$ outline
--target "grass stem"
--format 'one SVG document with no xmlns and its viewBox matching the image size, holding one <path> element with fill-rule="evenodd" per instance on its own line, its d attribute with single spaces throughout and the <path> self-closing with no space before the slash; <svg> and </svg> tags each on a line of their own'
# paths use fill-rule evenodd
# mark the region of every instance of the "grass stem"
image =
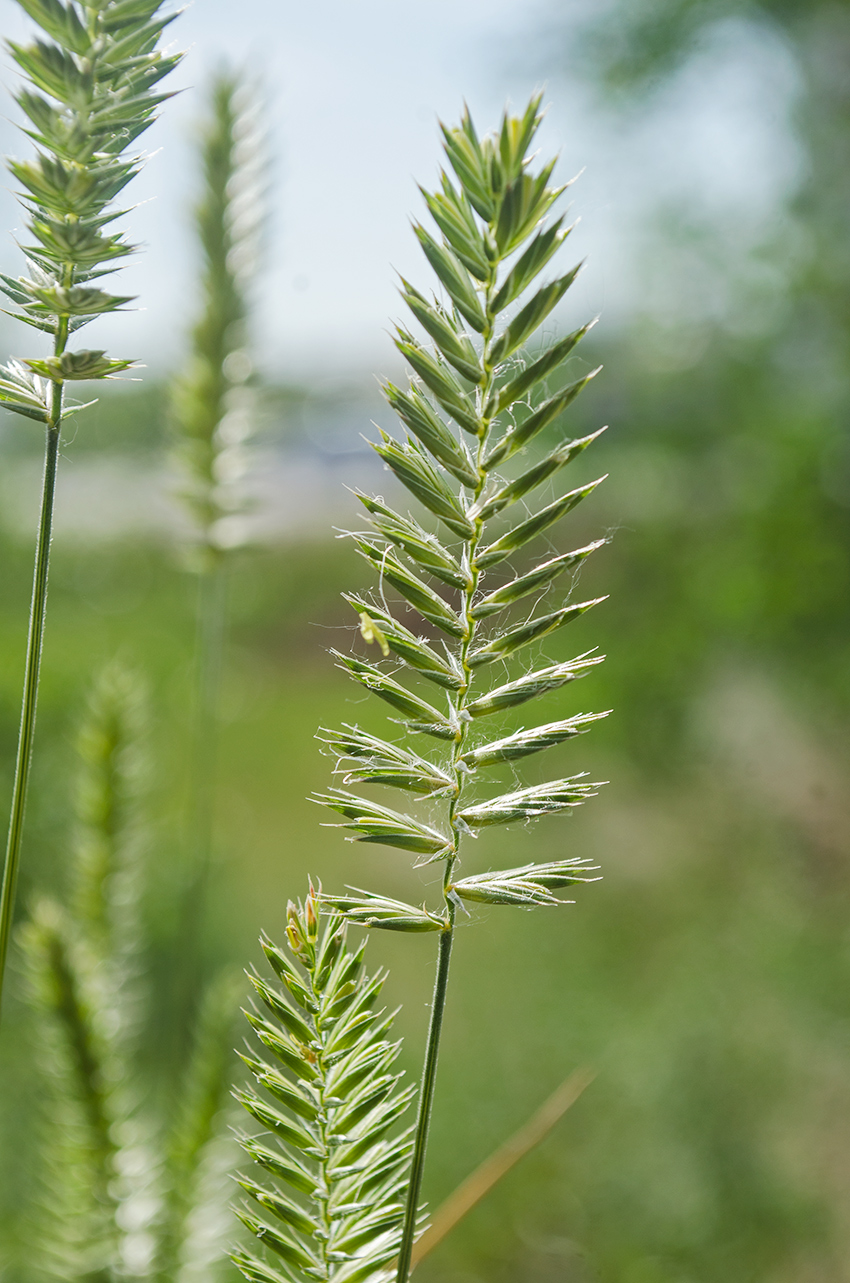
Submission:
<svg viewBox="0 0 850 1283">
<path fill-rule="evenodd" d="M 434 992 L 420 1095 L 415 1137 L 402 1238 L 398 1261 L 397 1283 L 406 1283 L 410 1272 L 418 1208 L 432 1106 L 443 1019 L 446 1001 L 449 970 L 453 939 L 453 929 L 448 929 L 441 933 Z"/>
<path fill-rule="evenodd" d="M 21 716 L 9 826 L 0 903 L 0 1011 L 2 1007 L 3 982 L 12 928 L 36 715 L 45 619 L 56 478 L 59 448 L 62 401 L 62 384 L 54 384 L 51 417 L 47 427 L 41 512 L 36 548 Z"/>
<path fill-rule="evenodd" d="M 190 809 L 192 852 L 192 871 L 190 880 L 195 891 L 190 910 L 195 928 L 199 928 L 202 917 L 202 901 L 212 855 L 214 828 L 215 773 L 218 748 L 219 698 L 226 623 L 227 591 L 225 558 L 218 557 L 213 564 L 199 575 L 196 661 L 192 795 Z"/>
<path fill-rule="evenodd" d="M 197 995 L 202 991 L 204 980 L 204 927 L 215 836 L 216 767 L 218 756 L 220 683 L 226 630 L 227 596 L 227 569 L 225 559 L 219 556 L 198 574 L 197 622 L 191 738 L 192 751 L 188 806 L 187 861 L 180 894 L 179 929 L 174 945 L 174 1053 L 178 1061 L 189 1051 L 183 1040 L 183 1032 L 191 1027 L 197 1013 Z"/>
</svg>

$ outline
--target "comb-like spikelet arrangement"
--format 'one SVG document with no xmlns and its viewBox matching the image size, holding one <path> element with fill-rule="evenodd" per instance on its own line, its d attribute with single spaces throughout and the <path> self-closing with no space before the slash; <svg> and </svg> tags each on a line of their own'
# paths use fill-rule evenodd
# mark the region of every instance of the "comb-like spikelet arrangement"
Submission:
<svg viewBox="0 0 850 1283">
<path fill-rule="evenodd" d="M 413 227 L 441 290 L 431 298 L 402 278 L 401 295 L 421 336 L 399 325 L 394 342 L 412 370 L 409 388 L 386 382 L 383 393 L 404 429 L 398 437 L 382 430 L 374 450 L 420 508 L 417 516 L 393 508 L 381 498 L 360 494 L 371 528 L 353 537 L 380 580 L 376 595 L 346 595 L 358 616 L 363 640 L 381 651 L 376 662 L 335 652 L 341 668 L 390 706 L 406 732 L 403 739 L 382 739 L 353 725 L 322 732 L 345 784 L 398 788 L 429 806 L 425 818 L 338 787 L 314 799 L 339 814 L 353 841 L 394 846 L 417 855 L 420 864 L 442 863 L 442 903 L 430 909 L 354 888 L 345 895 L 324 895 L 327 906 L 365 927 L 439 933 L 439 961 L 397 1278 L 404 1283 L 409 1270 L 456 911 L 466 901 L 525 907 L 560 905 L 559 889 L 595 878 L 587 860 L 574 855 L 499 871 L 457 876 L 462 842 L 490 826 L 572 812 L 599 788 L 582 773 L 497 793 L 486 782 L 491 771 L 573 739 L 606 713 L 575 713 L 531 727 L 490 731 L 491 719 L 565 686 L 590 671 L 602 658 L 592 652 L 488 683 L 488 674 L 539 648 L 542 641 L 601 601 L 562 599 L 549 608 L 540 603 L 605 540 L 525 561 L 526 551 L 594 491 L 601 478 L 569 488 L 534 508 L 533 496 L 560 477 L 600 433 L 573 437 L 560 429 L 563 414 L 597 371 L 557 380 L 558 371 L 591 327 L 591 321 L 547 346 L 537 341 L 542 327 L 576 278 L 580 264 L 542 285 L 538 279 L 570 233 L 563 216 L 549 217 L 564 188 L 550 186 L 554 160 L 533 172 L 530 147 L 541 120 L 537 95 L 522 116 L 505 115 L 498 135 L 480 139 L 467 112 L 458 128 L 442 129 L 449 168 L 437 192 L 422 192 L 439 236 L 417 223 Z M 403 677 L 425 680 L 433 695 L 410 689 Z M 403 611 L 422 622 L 402 623 Z"/>
<path fill-rule="evenodd" d="M 108 359 L 103 351 L 67 351 L 68 337 L 97 316 L 120 309 L 133 299 L 106 292 L 92 283 L 109 274 L 136 248 L 110 227 L 120 213 L 109 207 L 139 170 L 145 158 L 123 153 L 155 120 L 157 107 L 171 95 L 154 89 L 181 59 L 179 54 L 165 55 L 155 49 L 162 33 L 177 15 L 161 15 L 162 0 L 17 0 L 41 30 L 38 38 L 28 45 L 8 42 L 9 52 L 28 83 L 14 96 L 30 125 L 25 131 L 38 147 L 35 160 L 8 160 L 8 168 L 24 189 L 21 198 L 32 243 L 24 246 L 31 276 L 1 279 L 0 288 L 20 310 L 14 316 L 53 338 L 54 354 L 42 360 L 29 359 L 5 368 L 0 386 L 0 399 L 8 409 L 48 424 L 62 414 L 61 389 L 65 381 L 104 378 L 128 367 L 132 361 Z"/>
<path fill-rule="evenodd" d="M 491 739 L 486 720 L 583 677 L 602 658 L 590 652 L 481 690 L 489 666 L 507 661 L 582 615 L 601 599 L 564 602 L 549 610 L 537 606 L 543 595 L 605 541 L 594 542 L 505 575 L 502 568 L 594 491 L 599 481 L 582 484 L 531 513 L 522 501 L 568 466 L 599 434 L 561 438 L 546 453 L 534 452 L 538 437 L 557 420 L 597 371 L 582 374 L 542 401 L 538 393 L 591 327 L 588 323 L 545 349 L 525 351 L 576 277 L 578 266 L 524 297 L 570 232 L 561 216 L 547 225 L 545 219 L 563 189 L 548 186 L 554 161 L 533 176 L 526 154 L 540 121 L 538 97 L 521 118 L 505 117 L 499 136 L 480 141 L 467 113 L 459 129 L 444 129 L 446 152 L 457 182 L 444 173 L 440 190 L 424 197 L 442 236 L 438 240 L 417 223 L 415 231 L 444 293 L 429 299 L 404 279 L 401 294 L 430 344 L 399 326 L 395 342 L 414 372 L 407 391 L 388 381 L 383 391 L 407 432 L 400 440 L 384 432 L 373 448 L 421 506 L 441 523 L 448 539 L 377 498 L 360 494 L 372 530 L 355 538 L 360 552 L 378 574 L 381 592 L 375 597 L 349 595 L 366 642 L 377 645 L 392 668 L 337 653 L 340 667 L 402 715 L 406 731 L 441 742 L 436 755 L 365 733 L 354 725 L 322 733 L 346 782 L 386 785 L 441 802 L 442 821 L 428 823 L 338 788 L 315 799 L 342 815 L 355 840 L 393 845 L 446 865 L 445 906 L 435 914 L 406 905 L 398 911 L 407 929 L 442 930 L 450 926 L 459 898 L 521 904 L 553 904 L 553 890 L 586 877 L 577 860 L 459 879 L 453 876 L 462 838 L 490 825 L 572 810 L 598 788 L 581 774 L 494 796 L 469 797 L 486 769 L 530 756 L 581 734 L 606 713 L 582 713 Z M 373 914 L 371 897 L 325 897 L 344 914 L 368 925 L 401 927 L 386 908 Z M 444 697 L 436 702 L 406 688 L 392 674 L 397 667 L 436 686 Z M 406 626 L 386 602 L 388 590 L 421 617 L 430 635 Z M 518 606 L 520 620 L 492 629 L 488 623 Z M 514 459 L 521 464 L 517 476 L 507 470 Z"/>
<path fill-rule="evenodd" d="M 385 976 L 380 973 L 370 976 L 363 971 L 364 943 L 352 950 L 347 947 L 346 926 L 337 914 L 321 915 L 318 899 L 312 889 L 304 905 L 289 905 L 286 948 L 262 938 L 264 952 L 283 987 L 274 986 L 256 974 L 250 977 L 265 1011 L 245 1013 L 264 1051 L 243 1056 L 258 1085 L 237 1095 L 266 1135 L 241 1137 L 242 1146 L 262 1172 L 261 1182 L 244 1174 L 238 1180 L 252 1201 L 237 1212 L 269 1256 L 237 1251 L 232 1257 L 250 1283 L 303 1283 L 303 1279 L 335 1283 L 378 1283 L 394 1273 L 389 1267 L 398 1253 L 413 1140 L 410 1129 L 393 1134 L 414 1093 L 392 1069 L 401 1044 L 388 1041 L 393 1016 L 375 1008 Z"/>
</svg>

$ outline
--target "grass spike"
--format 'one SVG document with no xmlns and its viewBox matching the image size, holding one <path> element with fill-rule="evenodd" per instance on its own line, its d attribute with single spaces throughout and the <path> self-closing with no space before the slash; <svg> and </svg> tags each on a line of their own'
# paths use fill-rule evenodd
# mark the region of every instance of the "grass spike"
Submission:
<svg viewBox="0 0 850 1283">
<path fill-rule="evenodd" d="M 272 1022 L 249 1020 L 256 1033 L 268 1028 L 272 1037 L 260 1037 L 264 1050 L 243 1057 L 257 1084 L 238 1094 L 238 1099 L 268 1134 L 262 1137 L 240 1137 L 241 1148 L 259 1171 L 258 1178 L 244 1175 L 238 1180 L 250 1201 L 236 1211 L 257 1242 L 260 1255 L 238 1249 L 231 1257 L 247 1280 L 337 1283 L 354 1283 L 359 1279 L 382 1283 L 392 1278 L 391 1263 L 398 1252 L 404 1209 L 399 1196 L 403 1190 L 412 1147 L 409 1133 L 393 1134 L 413 1094 L 392 1069 L 400 1047 L 385 1040 L 391 1021 L 374 1008 L 383 982 L 382 975 L 369 976 L 362 968 L 362 946 L 353 952 L 347 946 L 345 922 L 311 890 L 303 904 L 289 904 L 285 948 L 261 940 L 267 957 L 287 988 L 271 1000 Z M 269 1061 L 264 1051 L 275 1043 L 286 1050 L 286 1060 Z M 290 1062 L 297 1057 L 310 1067 L 309 1078 L 293 1071 Z M 274 988 L 261 981 L 260 992 L 270 999 Z"/>
<path fill-rule="evenodd" d="M 259 122 L 259 101 L 243 75 L 223 68 L 214 77 L 208 90 L 208 112 L 201 140 L 202 191 L 195 209 L 195 228 L 202 255 L 200 310 L 191 335 L 191 352 L 186 371 L 174 382 L 171 409 L 175 461 L 180 478 L 179 496 L 193 524 L 193 566 L 202 571 L 215 567 L 227 551 L 245 541 L 244 504 L 237 486 L 246 468 L 245 447 L 252 421 L 251 360 L 249 352 L 250 287 L 258 266 L 264 206 L 264 144 Z"/>
<path fill-rule="evenodd" d="M 139 675 L 114 662 L 103 669 L 93 684 L 85 717 L 78 733 L 77 750 L 81 763 L 75 799 L 77 830 L 74 859 L 73 907 L 75 920 L 91 940 L 100 942 L 99 951 L 103 957 L 117 948 L 125 957 L 131 953 L 140 927 L 135 918 L 141 837 L 139 807 L 146 784 L 147 768 L 143 747 L 147 721 L 146 692 Z"/>
<path fill-rule="evenodd" d="M 248 540 L 247 503 L 243 490 L 255 410 L 255 393 L 250 346 L 251 289 L 260 258 L 265 196 L 265 151 L 260 119 L 261 101 L 245 74 L 222 67 L 211 79 L 199 142 L 201 180 L 193 227 L 201 258 L 199 312 L 191 332 L 189 357 L 171 389 L 171 423 L 178 496 L 191 525 L 185 562 L 197 575 L 194 707 L 187 810 L 187 860 L 180 912 L 182 928 L 176 992 L 176 1026 L 188 1030 L 197 1012 L 196 994 L 203 983 L 198 955 L 203 939 L 207 888 L 215 838 L 216 780 L 221 676 L 226 643 L 230 562 L 234 552 Z"/>
<path fill-rule="evenodd" d="M 35 724 L 46 609 L 57 466 L 62 420 L 81 407 L 66 396 L 66 383 L 113 377 L 133 364 L 132 360 L 108 358 L 103 350 L 69 349 L 70 336 L 98 315 L 132 301 L 90 284 L 114 271 L 113 263 L 136 251 L 110 224 L 119 216 L 111 204 L 142 166 L 144 157 L 125 152 L 152 123 L 167 94 L 154 93 L 154 87 L 177 66 L 182 55 L 157 52 L 156 44 L 167 20 L 153 17 L 159 6 L 127 6 L 120 0 L 18 0 L 39 31 L 39 37 L 26 45 L 8 40 L 5 47 L 25 80 L 16 101 L 35 128 L 27 132 L 37 148 L 34 160 L 7 160 L 7 166 L 20 185 L 27 229 L 36 243 L 24 247 L 28 274 L 15 281 L 0 277 L 0 289 L 14 305 L 12 315 L 50 336 L 52 350 L 47 356 L 26 358 L 0 368 L 0 406 L 42 424 L 45 434 L 45 459 L 18 746 L 0 902 L 0 1000 L 12 926 Z"/>
<path fill-rule="evenodd" d="M 90 961 L 73 937 L 73 925 L 55 903 L 43 901 L 21 932 L 32 999 L 38 1014 L 39 1056 L 45 1087 L 42 1122 L 43 1180 L 42 1210 L 36 1241 L 43 1271 L 57 1278 L 112 1278 L 119 1261 L 121 1236 L 116 1219 L 119 1203 L 116 1193 L 118 1147 L 115 1128 L 121 1111 L 113 1088 L 116 1050 L 101 990 L 92 984 Z"/>
<path fill-rule="evenodd" d="M 221 1191 L 211 1197 L 204 1183 L 211 1153 L 216 1147 L 224 1148 L 223 1126 L 232 1080 L 232 1046 L 234 998 L 241 986 L 233 976 L 225 972 L 211 982 L 204 993 L 194 1034 L 195 1042 L 185 1076 L 183 1092 L 169 1141 L 165 1163 L 166 1196 L 158 1233 L 158 1247 L 155 1277 L 163 1283 L 176 1279 L 181 1269 L 191 1264 L 193 1242 L 192 1223 L 205 1199 L 211 1201 L 219 1223 L 227 1196 Z"/>
<path fill-rule="evenodd" d="M 346 764 L 346 783 L 394 785 L 442 799 L 440 821 L 428 826 L 353 793 L 337 791 L 315 799 L 342 813 L 355 841 L 388 842 L 443 866 L 442 905 L 420 907 L 363 890 L 325 897 L 325 903 L 349 921 L 377 929 L 438 932 L 440 945 L 396 1279 L 407 1283 L 415 1234 L 457 908 L 462 900 L 527 907 L 558 905 L 557 888 L 588 879 L 580 871 L 540 866 L 454 878 L 463 839 L 491 825 L 568 812 L 598 790 L 582 774 L 494 796 L 480 796 L 481 769 L 517 760 L 572 739 L 606 714 L 583 713 L 487 738 L 478 731 L 478 718 L 511 709 L 584 675 L 602 658 L 593 655 L 531 671 L 490 690 L 481 689 L 481 674 L 490 663 L 507 661 L 605 599 L 567 600 L 544 613 L 537 608 L 491 632 L 487 620 L 548 589 L 561 572 L 577 567 L 604 539 L 501 576 L 498 569 L 592 494 L 601 479 L 580 485 L 535 510 L 519 504 L 592 445 L 600 432 L 571 439 L 556 425 L 597 371 L 584 372 L 547 399 L 541 394 L 548 379 L 563 368 L 594 322 L 588 322 L 546 347 L 539 346 L 540 329 L 575 281 L 580 265 L 547 282 L 540 277 L 569 232 L 562 217 L 550 214 L 564 187 L 552 186 L 553 160 L 535 169 L 530 149 L 541 119 L 539 94 L 520 116 L 506 112 L 496 134 L 479 136 L 467 109 L 458 127 L 441 126 L 448 165 L 439 191 L 422 193 L 438 234 L 414 222 L 414 231 L 438 282 L 434 303 L 415 283 L 402 279 L 402 295 L 425 338 L 400 327 L 394 343 L 411 368 L 409 391 L 386 382 L 385 399 L 417 441 L 383 432 L 374 447 L 418 505 L 442 523 L 448 537 L 435 548 L 424 528 L 388 509 L 381 500 L 360 496 L 372 518 L 374 536 L 358 536 L 358 547 L 379 575 L 380 604 L 362 595 L 345 595 L 360 617 L 362 639 L 377 648 L 373 662 L 341 657 L 352 676 L 409 717 L 405 731 L 429 731 L 428 721 L 411 715 L 409 702 L 420 698 L 401 678 L 423 677 L 444 687 L 448 713 L 430 732 L 444 743 L 434 754 L 409 752 L 402 740 L 380 741 L 352 728 L 327 740 Z M 439 645 L 401 625 L 385 592 L 394 592 L 445 637 Z M 535 450 L 541 433 L 554 429 L 556 441 L 515 471 L 516 456 Z"/>
</svg>

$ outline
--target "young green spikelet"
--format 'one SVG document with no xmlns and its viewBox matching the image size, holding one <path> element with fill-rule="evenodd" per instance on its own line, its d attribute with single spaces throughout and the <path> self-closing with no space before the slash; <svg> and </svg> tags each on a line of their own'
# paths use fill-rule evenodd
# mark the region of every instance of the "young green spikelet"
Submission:
<svg viewBox="0 0 850 1283">
<path fill-rule="evenodd" d="M 401 294 L 423 339 L 399 325 L 394 343 L 413 371 L 407 390 L 387 381 L 384 395 L 405 429 L 397 438 L 382 430 L 374 450 L 424 511 L 426 525 L 370 496 L 360 495 L 371 529 L 355 536 L 357 548 L 379 575 L 379 594 L 346 597 L 359 616 L 362 639 L 380 651 L 376 661 L 337 655 L 341 668 L 391 706 L 409 734 L 438 741 L 431 750 L 375 737 L 353 726 L 322 732 L 346 784 L 390 785 L 430 802 L 427 821 L 340 788 L 314 798 L 341 816 L 354 841 L 391 845 L 442 865 L 442 902 L 434 909 L 392 901 L 368 891 L 322 897 L 326 906 L 367 927 L 439 933 L 438 966 L 397 1277 L 406 1283 L 411 1260 L 456 913 L 465 901 L 533 907 L 563 904 L 555 892 L 596 875 L 578 856 L 458 878 L 461 843 L 488 826 L 571 812 L 599 789 L 583 773 L 497 794 L 487 783 L 489 771 L 574 738 L 606 714 L 583 713 L 494 735 L 487 721 L 586 675 L 603 657 L 589 652 L 500 683 L 487 683 L 489 666 L 520 656 L 603 600 L 565 600 L 546 610 L 540 601 L 605 541 L 525 562 L 527 549 L 595 490 L 600 477 L 530 511 L 534 491 L 553 481 L 600 433 L 573 438 L 561 426 L 561 416 L 598 370 L 548 384 L 591 327 L 591 321 L 548 346 L 537 342 L 541 327 L 576 279 L 580 264 L 541 285 L 539 278 L 572 230 L 552 209 L 565 188 L 550 186 L 554 160 L 534 172 L 530 148 L 541 119 L 537 95 L 522 116 L 505 115 L 497 135 L 480 139 L 467 111 L 458 128 L 442 128 L 448 167 L 436 192 L 422 192 L 439 235 L 416 222 L 413 227 L 442 292 L 430 298 L 402 277 Z M 430 641 L 400 621 L 387 593 L 427 622 Z M 431 697 L 407 690 L 396 670 L 436 686 Z"/>
<path fill-rule="evenodd" d="M 11 930 L 35 718 L 46 602 L 55 482 L 62 420 L 82 406 L 65 401 L 65 383 L 110 378 L 134 364 L 130 359 L 108 357 L 104 351 L 68 347 L 73 335 L 96 317 L 123 309 L 133 299 L 101 288 L 102 278 L 115 272 L 136 248 L 111 226 L 122 212 L 112 205 L 143 164 L 143 156 L 126 152 L 156 118 L 157 108 L 171 94 L 158 90 L 161 82 L 182 57 L 157 50 L 161 34 L 177 14 L 160 14 L 164 0 L 17 0 L 39 29 L 38 37 L 28 44 L 7 41 L 7 47 L 25 82 L 14 98 L 29 123 L 24 132 L 36 145 L 35 159 L 8 159 L 8 168 L 21 187 L 19 198 L 25 212 L 27 274 L 14 278 L 0 274 L 0 289 L 14 306 L 10 314 L 49 338 L 52 350 L 45 356 L 13 360 L 0 369 L 0 406 L 44 425 L 46 436 L 44 484 L 37 546 L 18 753 L 0 904 L 0 996 Z"/>
<path fill-rule="evenodd" d="M 264 206 L 264 156 L 258 97 L 239 74 L 222 70 L 212 81 L 207 120 L 201 142 L 202 194 L 194 215 L 202 257 L 200 314 L 192 332 L 190 360 L 173 387 L 172 406 L 175 455 L 181 478 L 180 495 L 193 522 L 195 559 L 201 571 L 215 565 L 225 552 L 244 541 L 243 500 L 237 488 L 246 468 L 245 445 L 252 423 L 251 361 L 248 351 L 249 286 L 257 265 Z"/>
<path fill-rule="evenodd" d="M 354 950 L 347 948 L 346 925 L 337 913 L 325 914 L 312 887 L 304 905 L 289 904 L 286 949 L 263 937 L 261 945 L 283 988 L 276 987 L 257 975 L 249 977 L 266 1011 L 245 1013 L 264 1051 L 242 1055 L 261 1091 L 250 1088 L 236 1095 L 265 1134 L 240 1137 L 244 1151 L 264 1173 L 262 1183 L 245 1174 L 237 1179 L 252 1201 L 236 1212 L 269 1256 L 238 1250 L 232 1258 L 250 1283 L 301 1283 L 304 1279 L 343 1283 L 379 1283 L 392 1277 L 398 1251 L 413 1140 L 411 1128 L 391 1135 L 415 1093 L 392 1070 L 401 1045 L 387 1040 L 393 1016 L 375 1008 L 385 976 L 363 971 L 364 941 Z"/>
</svg>

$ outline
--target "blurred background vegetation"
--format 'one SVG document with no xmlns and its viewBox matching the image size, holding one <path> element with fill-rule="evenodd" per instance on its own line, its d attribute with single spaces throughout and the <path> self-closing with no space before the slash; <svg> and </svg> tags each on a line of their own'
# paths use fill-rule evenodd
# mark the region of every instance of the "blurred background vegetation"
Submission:
<svg viewBox="0 0 850 1283">
<path fill-rule="evenodd" d="M 632 295 L 579 363 L 607 365 L 569 421 L 577 433 L 612 423 L 588 467 L 611 477 L 573 523 L 578 542 L 611 532 L 614 541 L 583 571 L 582 592 L 612 599 L 546 648 L 554 662 L 599 643 L 609 660 L 565 697 L 571 712 L 613 707 L 616 714 L 562 755 L 565 770 L 586 768 L 612 784 L 574 819 L 487 837 L 492 864 L 576 853 L 599 858 L 606 877 L 561 914 L 480 912 L 481 924 L 459 937 L 425 1193 L 436 1203 L 578 1064 L 592 1065 L 599 1077 L 552 1133 L 419 1269 L 425 1283 L 842 1283 L 850 1277 L 850 259 L 850 4 L 818 0 L 578 0 L 562 9 L 540 9 L 500 64 L 549 78 L 549 97 L 579 101 L 629 180 L 629 149 L 656 140 L 659 180 L 630 246 Z M 303 798 L 327 783 L 330 766 L 311 739 L 318 725 L 374 717 L 324 652 L 347 644 L 352 622 L 339 593 L 363 580 L 355 553 L 331 529 L 356 518 L 343 484 L 389 488 L 359 438 L 382 412 L 367 370 L 340 381 L 264 380 L 250 476 L 252 545 L 232 555 L 230 637 L 224 666 L 214 868 L 202 946 L 204 968 L 257 959 L 257 931 L 281 932 L 287 897 L 302 891 L 306 872 L 411 896 L 413 874 L 398 854 L 347 847 Z M 149 674 L 155 709 L 150 967 L 163 998 L 149 1018 L 151 1091 L 172 1092 L 186 1044 L 179 1003 L 168 1000 L 184 856 L 194 632 L 193 580 L 180 563 L 181 519 L 168 493 L 165 368 L 111 394 L 73 425 L 64 460 L 21 906 L 60 881 L 68 850 L 74 729 L 94 670 L 116 655 Z M 0 447 L 0 797 L 8 796 L 16 734 L 40 442 L 30 430 L 4 422 Z M 747 77 L 761 87 L 772 130 L 791 159 L 771 188 L 756 162 L 748 176 L 762 204 L 737 216 L 663 146 L 682 127 L 677 106 L 695 85 L 704 91 L 691 145 L 697 153 Z M 0 1045 L 0 1224 L 11 1242 L 32 1192 L 34 1080 L 28 1010 L 16 983 Z M 411 1070 L 419 1061 L 430 989 L 432 944 L 374 938 L 370 955 L 388 965 Z"/>
</svg>

